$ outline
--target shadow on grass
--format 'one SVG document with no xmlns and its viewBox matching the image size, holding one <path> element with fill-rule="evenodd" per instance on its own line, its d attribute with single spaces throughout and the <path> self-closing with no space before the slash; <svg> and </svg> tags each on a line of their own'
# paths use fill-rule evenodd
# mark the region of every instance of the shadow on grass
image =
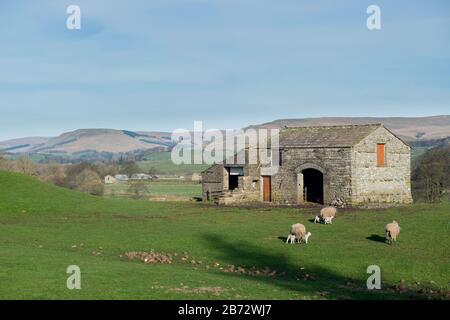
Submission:
<svg viewBox="0 0 450 320">
<path fill-rule="evenodd" d="M 372 240 L 370 241 L 385 243 L 386 245 L 386 241 L 385 237 L 379 235 L 373 234 L 370 236 L 365 238 L 368 240 Z"/>
<path fill-rule="evenodd" d="M 287 239 L 287 237 L 285 236 L 279 236 L 278 239 L 285 243 L 286 243 Z"/>
<path fill-rule="evenodd" d="M 247 242 L 228 241 L 216 235 L 207 234 L 202 236 L 206 244 L 211 247 L 217 252 L 216 257 L 223 263 L 237 267 L 239 266 L 248 269 L 252 267 L 260 269 L 267 268 L 278 271 L 275 276 L 265 275 L 252 275 L 244 273 L 235 272 L 215 271 L 230 277 L 237 277 L 278 287 L 302 294 L 302 297 L 307 298 L 314 297 L 320 299 L 403 299 L 412 298 L 405 295 L 400 295 L 392 290 L 377 290 L 369 291 L 366 286 L 367 276 L 365 270 L 361 270 L 361 278 L 352 278 L 344 276 L 323 266 L 315 265 L 312 266 L 306 262 L 298 261 L 294 263 L 283 253 L 272 253 Z M 267 300 L 271 298 L 269 290 L 266 297 Z M 283 236 L 277 239 L 283 240 Z M 298 245 L 299 250 L 303 249 Z"/>
</svg>

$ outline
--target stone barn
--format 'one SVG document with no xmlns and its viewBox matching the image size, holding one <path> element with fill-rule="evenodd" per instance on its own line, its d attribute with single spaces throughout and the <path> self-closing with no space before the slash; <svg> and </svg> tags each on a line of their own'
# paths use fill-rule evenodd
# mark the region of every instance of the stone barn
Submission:
<svg viewBox="0 0 450 320">
<path fill-rule="evenodd" d="M 342 207 L 357 206 L 376 206 L 394 204 L 406 204 L 412 202 L 410 181 L 410 147 L 404 142 L 381 124 L 372 124 L 368 125 L 350 125 L 288 128 L 281 129 L 279 135 L 279 168 L 275 174 L 266 174 L 263 166 L 256 164 L 233 165 L 216 164 L 202 172 L 202 189 L 204 201 L 212 200 L 222 204 L 233 204 L 257 202 L 280 204 L 302 204 L 309 202 Z"/>
<path fill-rule="evenodd" d="M 104 178 L 104 183 L 107 184 L 115 184 L 117 181 L 118 180 L 114 177 L 110 175 L 106 175 Z"/>
</svg>

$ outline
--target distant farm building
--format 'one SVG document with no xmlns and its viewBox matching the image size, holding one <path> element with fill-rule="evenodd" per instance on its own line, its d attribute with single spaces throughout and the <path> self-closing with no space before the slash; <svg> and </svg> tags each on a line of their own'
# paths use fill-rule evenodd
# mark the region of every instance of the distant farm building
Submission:
<svg viewBox="0 0 450 320">
<path fill-rule="evenodd" d="M 114 177 L 110 175 L 108 175 L 104 177 L 104 183 L 107 184 L 112 184 L 117 183 L 117 179 Z"/>
<path fill-rule="evenodd" d="M 197 173 L 193 173 L 192 175 L 186 177 L 187 180 L 194 182 L 200 182 L 201 180 L 201 174 Z"/>
<path fill-rule="evenodd" d="M 115 178 L 119 183 L 128 182 L 129 178 L 128 175 L 122 174 L 117 174 L 119 175 L 115 175 Z"/>
<path fill-rule="evenodd" d="M 350 206 L 412 203 L 410 180 L 410 147 L 381 124 L 289 128 L 281 129 L 279 136 L 279 167 L 276 173 L 270 173 L 260 164 L 215 164 L 202 173 L 203 200 L 211 200 L 224 204 L 232 204 L 252 202 L 261 202 L 283 204 L 302 204 L 308 202 L 323 204 L 330 204 L 343 207 Z"/>
<path fill-rule="evenodd" d="M 140 173 L 136 173 L 138 174 L 133 174 L 130 179 L 133 180 L 148 180 L 152 179 L 152 176 L 148 174 Z"/>
</svg>

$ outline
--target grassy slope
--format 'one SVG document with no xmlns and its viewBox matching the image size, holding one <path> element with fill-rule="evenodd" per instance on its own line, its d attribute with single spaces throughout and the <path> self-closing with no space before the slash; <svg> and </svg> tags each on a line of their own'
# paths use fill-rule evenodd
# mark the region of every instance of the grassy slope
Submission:
<svg viewBox="0 0 450 320">
<path fill-rule="evenodd" d="M 154 180 L 152 181 L 144 182 L 147 186 L 150 195 L 170 195 L 192 197 L 201 197 L 202 193 L 201 188 L 201 184 L 192 182 L 188 182 L 175 180 L 174 181 L 168 180 Z M 130 197 L 129 189 L 130 185 L 125 183 L 120 184 L 113 184 L 105 185 L 105 196 L 123 197 Z"/>
<path fill-rule="evenodd" d="M 0 298 L 50 298 L 54 299 L 87 298 L 135 298 L 139 299 L 182 298 L 275 298 L 279 299 L 342 298 L 407 298 L 409 294 L 400 295 L 387 289 L 403 279 L 410 288 L 416 280 L 427 286 L 432 280 L 440 289 L 449 290 L 449 221 L 450 205 L 417 206 L 377 211 L 343 210 L 332 225 L 320 225 L 309 222 L 314 213 L 313 209 L 299 209 L 264 208 L 256 209 L 220 208 L 204 205 L 184 203 L 158 203 L 98 198 L 45 184 L 18 174 L 0 172 Z M 166 252 L 188 252 L 190 259 L 202 260 L 200 267 L 177 259 L 172 265 L 150 264 L 118 258 L 120 254 L 129 251 L 151 249 Z M 211 266 L 216 260 L 222 265 L 230 264 L 264 267 L 286 272 L 286 276 L 248 276 L 232 273 L 225 273 Z M 285 236 L 290 224 L 301 221 L 312 234 L 309 245 L 286 245 L 278 237 Z M 373 263 L 382 268 L 383 291 L 374 292 L 365 290 L 366 268 Z M 397 244 L 390 246 L 380 241 L 384 225 L 395 218 L 401 223 L 402 231 Z M 66 267 L 72 264 L 80 265 L 82 274 L 82 289 L 70 291 L 66 287 Z M 204 291 L 212 287 L 223 288 L 217 295 Z M 304 280 L 304 273 L 312 274 L 316 279 Z M 96 256 L 92 255 L 93 251 L 102 253 Z"/>
</svg>

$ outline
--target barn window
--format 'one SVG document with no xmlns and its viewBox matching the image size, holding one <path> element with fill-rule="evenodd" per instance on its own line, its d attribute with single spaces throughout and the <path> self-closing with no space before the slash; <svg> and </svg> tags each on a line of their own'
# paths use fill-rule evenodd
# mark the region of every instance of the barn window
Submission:
<svg viewBox="0 0 450 320">
<path fill-rule="evenodd" d="M 244 168 L 242 167 L 230 167 L 229 170 L 229 174 L 235 176 L 243 176 L 244 174 Z"/>
<path fill-rule="evenodd" d="M 385 166 L 385 144 L 377 144 L 377 166 Z"/>
</svg>

